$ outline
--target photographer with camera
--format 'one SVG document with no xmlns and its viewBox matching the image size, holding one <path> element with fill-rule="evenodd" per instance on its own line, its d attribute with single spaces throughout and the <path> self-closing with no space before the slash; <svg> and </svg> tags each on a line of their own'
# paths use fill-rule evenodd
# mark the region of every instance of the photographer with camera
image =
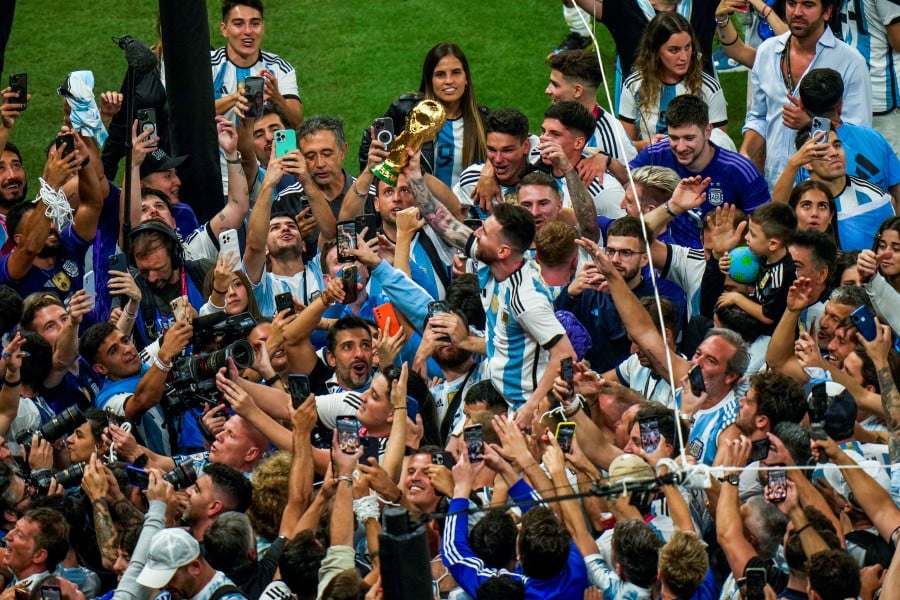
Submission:
<svg viewBox="0 0 900 600">
<path fill-rule="evenodd" d="M 171 456 L 173 446 L 184 447 L 185 435 L 178 439 L 173 439 L 162 410 L 159 406 L 165 391 L 165 384 L 174 362 L 193 337 L 193 328 L 188 320 L 179 320 L 164 335 L 158 352 L 151 365 L 143 364 L 134 343 L 110 323 L 99 323 L 89 328 L 81 339 L 80 353 L 96 372 L 107 376 L 96 402 L 98 408 L 111 410 L 115 414 L 139 424 L 139 431 L 149 447 L 156 452 Z M 181 426 L 189 425 L 192 419 L 183 419 Z M 181 434 L 192 432 L 187 427 L 183 427 Z M 193 431 L 197 431 L 195 421 Z"/>
</svg>

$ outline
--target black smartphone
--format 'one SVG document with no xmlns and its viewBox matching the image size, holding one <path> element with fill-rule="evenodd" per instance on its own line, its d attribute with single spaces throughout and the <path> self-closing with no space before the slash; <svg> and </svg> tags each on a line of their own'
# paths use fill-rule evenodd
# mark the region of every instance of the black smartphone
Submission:
<svg viewBox="0 0 900 600">
<path fill-rule="evenodd" d="M 561 450 L 565 453 L 569 453 L 572 445 L 572 441 L 574 437 L 576 424 L 573 422 L 560 422 L 557 426 L 555 436 Z"/>
<path fill-rule="evenodd" d="M 54 141 L 56 149 L 59 151 L 61 150 L 60 156 L 63 158 L 67 157 L 75 151 L 74 134 L 62 134 L 64 135 L 57 136 Z"/>
<path fill-rule="evenodd" d="M 309 379 L 307 375 L 299 374 L 289 374 L 288 381 L 289 390 L 292 401 L 292 405 L 295 410 L 298 409 L 311 393 Z"/>
<path fill-rule="evenodd" d="M 767 457 L 770 451 L 770 440 L 767 438 L 763 438 L 752 442 L 750 455 L 748 462 L 755 462 L 763 460 Z"/>
<path fill-rule="evenodd" d="M 566 395 L 566 399 L 574 397 L 574 373 L 573 360 L 571 356 L 562 357 L 560 364 L 562 377 L 566 382 L 568 386 L 568 390 Z"/>
<path fill-rule="evenodd" d="M 441 465 L 451 469 L 456 464 L 453 456 L 450 452 L 443 450 L 440 451 L 432 451 L 431 456 L 433 465 Z"/>
<path fill-rule="evenodd" d="M 13 92 L 17 93 L 18 101 L 12 101 L 12 103 L 17 103 L 22 105 L 22 111 L 27 107 L 27 73 L 19 73 L 9 75 L 9 86 Z"/>
<path fill-rule="evenodd" d="M 338 444 L 340 449 L 347 454 L 351 454 L 355 453 L 360 444 L 359 427 L 359 422 L 355 416 L 339 416 L 336 420 L 336 428 L 338 432 Z"/>
<path fill-rule="evenodd" d="M 426 321 L 436 314 L 443 313 L 450 313 L 450 309 L 449 305 L 446 301 L 441 300 L 437 301 L 433 301 L 428 304 Z M 448 343 L 452 341 L 449 336 L 444 336 L 438 339 L 439 341 Z"/>
<path fill-rule="evenodd" d="M 245 113 L 245 117 L 250 118 L 259 118 L 263 116 L 265 78 L 257 76 L 249 76 L 244 79 L 244 85 L 243 94 L 247 101 L 248 107 Z"/>
<path fill-rule="evenodd" d="M 126 469 L 127 482 L 131 485 L 143 490 L 147 489 L 149 482 L 149 473 L 144 469 L 132 466 L 127 464 Z"/>
<path fill-rule="evenodd" d="M 483 430 L 481 424 L 475 424 L 464 427 L 464 439 L 468 452 L 470 462 L 479 462 L 483 460 L 484 451 Z"/>
<path fill-rule="evenodd" d="M 825 132 L 824 137 L 817 143 L 828 143 L 831 127 L 831 123 L 830 119 L 824 117 L 814 116 L 813 115 L 811 125 L 811 138 L 813 138 L 821 132 Z"/>
<path fill-rule="evenodd" d="M 59 586 L 49 584 L 41 585 L 40 592 L 40 596 L 41 600 L 61 600 L 61 590 Z"/>
<path fill-rule="evenodd" d="M 877 330 L 875 324 L 874 317 L 869 309 L 865 305 L 861 305 L 850 314 L 851 319 L 864 339 L 870 342 L 874 340 L 877 336 Z"/>
<path fill-rule="evenodd" d="M 480 219 L 475 219 L 469 218 L 471 219 L 464 219 L 463 223 L 473 231 L 480 229 L 483 225 L 483 221 Z"/>
<path fill-rule="evenodd" d="M 277 212 L 286 212 L 293 216 L 297 215 L 304 209 L 309 207 L 309 200 L 305 193 L 294 192 L 282 195 L 273 204 L 273 212 L 276 212 L 275 204 L 277 204 Z M 312 218 L 311 212 L 304 218 Z"/>
<path fill-rule="evenodd" d="M 380 452 L 380 439 L 372 436 L 360 436 L 359 441 L 363 448 L 363 453 L 359 460 L 359 464 L 365 465 L 369 465 L 368 459 L 373 458 L 378 459 Z"/>
<path fill-rule="evenodd" d="M 357 232 L 355 220 L 346 220 L 337 222 L 337 254 L 339 262 L 352 262 L 357 259 L 346 252 L 348 250 L 357 248 Z"/>
<path fill-rule="evenodd" d="M 647 454 L 651 454 L 657 450 L 661 440 L 658 423 L 658 419 L 651 416 L 638 420 L 641 443 L 642 447 Z"/>
<path fill-rule="evenodd" d="M 355 227 L 357 232 L 361 233 L 365 230 L 364 240 L 369 241 L 375 238 L 377 234 L 377 222 L 376 215 L 370 213 L 366 213 L 355 217 Z"/>
<path fill-rule="evenodd" d="M 151 108 L 141 109 L 137 110 L 138 130 L 138 136 L 149 129 L 151 131 L 150 138 L 158 137 L 157 124 L 155 109 Z"/>
<path fill-rule="evenodd" d="M 706 391 L 705 381 L 701 369 L 699 365 L 694 365 L 689 371 L 689 382 L 692 394 L 698 397 Z"/>
<path fill-rule="evenodd" d="M 342 287 L 345 295 L 343 304 L 351 304 L 357 300 L 357 286 L 358 274 L 356 265 L 352 265 L 343 268 L 341 273 Z"/>
<path fill-rule="evenodd" d="M 390 117 L 382 117 L 374 120 L 373 124 L 374 130 L 374 138 L 385 145 L 385 150 L 390 151 L 392 142 L 394 138 L 394 128 L 393 119 Z"/>
<path fill-rule="evenodd" d="M 290 314 L 295 314 L 295 309 L 293 301 L 293 296 L 291 292 L 283 292 L 275 295 L 275 312 L 277 314 L 284 310 L 288 309 Z"/>
<path fill-rule="evenodd" d="M 777 504 L 782 502 L 786 499 L 787 493 L 787 480 L 784 468 L 773 468 L 768 473 L 767 490 L 766 497 L 769 502 Z"/>
<path fill-rule="evenodd" d="M 129 269 L 128 260 L 125 254 L 120 252 L 108 257 L 108 269 L 122 272 L 128 272 Z"/>
<path fill-rule="evenodd" d="M 746 581 L 745 579 L 746 591 L 745 600 L 764 600 L 765 594 L 764 588 L 767 582 L 766 568 L 756 568 L 746 568 Z"/>
</svg>

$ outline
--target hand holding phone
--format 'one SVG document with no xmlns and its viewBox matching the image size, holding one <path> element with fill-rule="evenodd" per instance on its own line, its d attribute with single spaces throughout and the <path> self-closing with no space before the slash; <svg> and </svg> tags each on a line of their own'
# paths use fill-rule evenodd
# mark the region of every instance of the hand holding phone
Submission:
<svg viewBox="0 0 900 600">
<path fill-rule="evenodd" d="M 296 410 L 303 404 L 311 393 L 309 379 L 307 375 L 301 374 L 290 374 L 288 377 L 289 390 L 292 402 L 293 409 Z"/>
<path fill-rule="evenodd" d="M 783 503 L 787 496 L 787 480 L 784 468 L 773 468 L 768 473 L 768 479 L 764 494 L 766 499 L 773 504 Z"/>
<path fill-rule="evenodd" d="M 339 447 L 344 453 L 351 454 L 355 453 L 359 446 L 360 441 L 359 430 L 359 423 L 356 417 L 352 416 L 339 416 L 336 420 L 336 426 L 338 434 L 338 443 Z"/>
<path fill-rule="evenodd" d="M 565 422 L 560 422 L 557 426 L 555 434 L 555 438 L 561 449 L 564 453 L 569 453 L 571 450 L 572 443 L 575 433 L 576 423 L 567 421 Z"/>
<path fill-rule="evenodd" d="M 661 436 L 659 431 L 658 420 L 652 417 L 646 417 L 639 420 L 639 429 L 642 448 L 648 454 L 653 454 L 659 446 L 661 440 Z"/>
<path fill-rule="evenodd" d="M 695 365 L 690 370 L 688 374 L 689 376 L 689 384 L 693 395 L 698 397 L 706 391 L 705 381 L 700 365 Z"/>
<path fill-rule="evenodd" d="M 484 451 L 483 430 L 480 424 L 465 426 L 464 433 L 464 441 L 468 450 L 469 462 L 473 463 L 483 461 Z"/>
<path fill-rule="evenodd" d="M 289 315 L 295 314 L 295 307 L 293 301 L 293 296 L 291 292 L 283 292 L 275 295 L 275 310 L 276 314 L 280 313 L 285 310 L 288 310 Z"/>
<path fill-rule="evenodd" d="M 27 73 L 19 73 L 9 75 L 9 86 L 13 92 L 17 95 L 17 99 L 11 99 L 11 103 L 21 104 L 24 111 L 27 107 L 27 80 L 28 78 Z"/>
</svg>

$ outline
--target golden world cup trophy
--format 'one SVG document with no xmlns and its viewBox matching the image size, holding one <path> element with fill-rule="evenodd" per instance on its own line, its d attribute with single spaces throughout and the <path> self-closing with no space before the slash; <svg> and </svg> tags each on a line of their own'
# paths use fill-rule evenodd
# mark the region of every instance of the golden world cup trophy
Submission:
<svg viewBox="0 0 900 600">
<path fill-rule="evenodd" d="M 423 100 L 408 114 L 404 130 L 393 140 L 392 146 L 386 159 L 381 163 L 371 168 L 374 175 L 390 186 L 396 187 L 399 174 L 408 163 L 407 147 L 417 151 L 427 142 L 435 139 L 438 133 L 445 123 L 446 117 L 443 105 L 433 100 Z"/>
</svg>

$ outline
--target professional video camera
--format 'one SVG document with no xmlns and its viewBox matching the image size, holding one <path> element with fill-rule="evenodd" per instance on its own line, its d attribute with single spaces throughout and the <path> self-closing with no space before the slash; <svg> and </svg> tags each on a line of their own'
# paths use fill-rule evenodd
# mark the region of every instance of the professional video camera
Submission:
<svg viewBox="0 0 900 600">
<path fill-rule="evenodd" d="M 179 357 L 174 361 L 164 400 L 170 415 L 183 413 L 192 406 L 202 408 L 205 402 L 215 403 L 218 392 L 215 380 L 216 373 L 223 367 L 227 366 L 229 357 L 233 359 L 237 368 L 242 369 L 250 367 L 254 361 L 254 354 L 251 345 L 243 340 L 238 340 L 228 346 L 206 354 Z"/>
<path fill-rule="evenodd" d="M 55 416 L 47 423 L 36 430 L 27 429 L 20 432 L 16 438 L 16 442 L 21 446 L 25 447 L 29 452 L 33 437 L 36 433 L 40 439 L 46 440 L 52 443 L 69 434 L 82 424 L 86 422 L 86 418 L 80 409 L 76 406 L 71 406 Z"/>
<path fill-rule="evenodd" d="M 228 315 L 223 312 L 218 312 L 199 317 L 193 320 L 192 324 L 194 332 L 193 344 L 197 348 L 207 348 L 210 344 L 214 343 L 221 348 L 229 345 L 238 340 L 244 339 L 257 324 L 255 319 L 247 312 L 234 315 Z"/>
</svg>

